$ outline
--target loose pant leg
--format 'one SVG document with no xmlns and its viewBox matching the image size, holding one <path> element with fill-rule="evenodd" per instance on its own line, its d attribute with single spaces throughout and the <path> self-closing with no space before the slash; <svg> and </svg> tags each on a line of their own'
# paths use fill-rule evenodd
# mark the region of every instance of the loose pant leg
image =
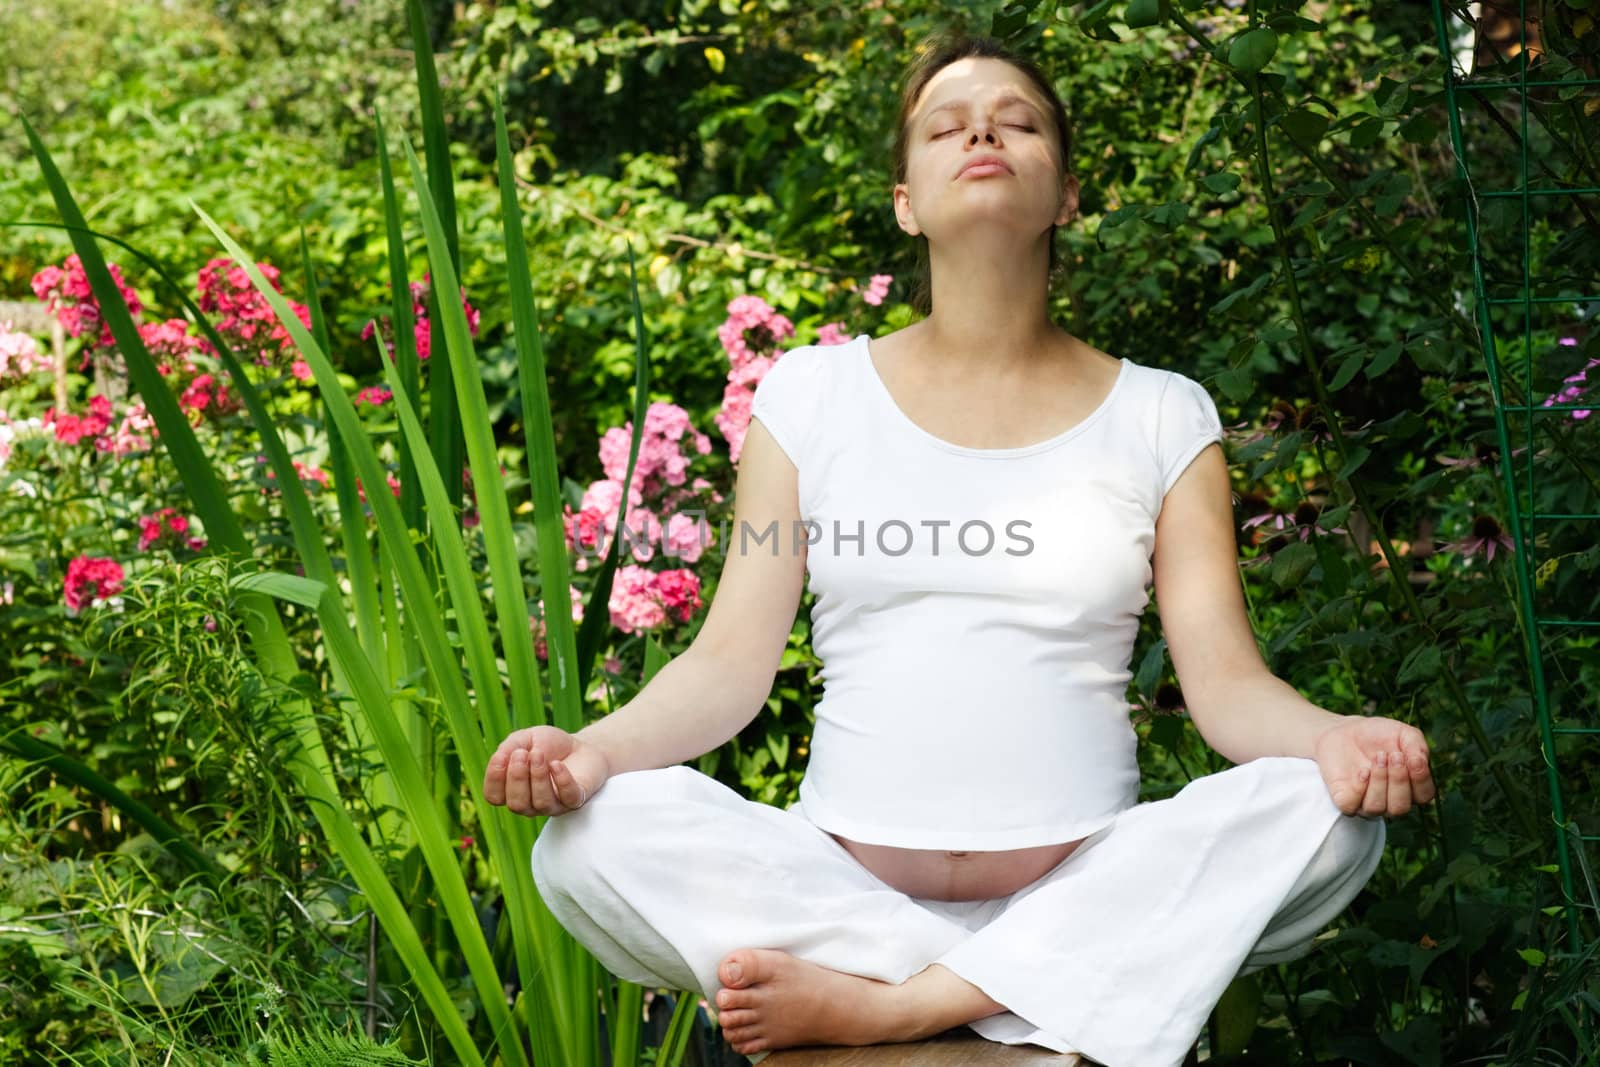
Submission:
<svg viewBox="0 0 1600 1067">
<path fill-rule="evenodd" d="M 1351 902 L 1375 870 L 1387 838 L 1383 820 L 1344 815 L 1334 804 L 1314 760 L 1269 756 L 1194 780 L 1173 797 L 1135 805 L 1087 840 L 1053 871 L 1012 896 L 989 923 L 935 960 L 1010 1009 L 967 1025 L 987 1039 L 1081 1053 L 1110 1067 L 1174 1067 L 1182 1062 L 1229 982 L 1237 975 L 1307 953 L 1313 936 Z"/>
<path fill-rule="evenodd" d="M 1004 900 L 951 906 L 965 923 L 946 918 L 876 878 L 830 836 L 797 813 L 746 799 L 690 766 L 677 766 L 618 774 L 577 811 L 548 819 L 531 853 L 532 871 L 542 899 L 565 929 L 617 977 L 644 985 L 695 991 L 710 998 L 722 985 L 716 969 L 729 952 L 742 947 L 774 948 L 829 968 L 896 984 L 917 973 L 964 938 Z"/>
</svg>

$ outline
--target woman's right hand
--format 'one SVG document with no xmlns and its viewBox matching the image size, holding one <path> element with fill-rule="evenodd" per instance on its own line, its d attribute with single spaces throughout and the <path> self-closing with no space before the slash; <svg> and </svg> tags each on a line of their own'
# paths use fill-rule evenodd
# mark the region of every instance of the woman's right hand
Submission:
<svg viewBox="0 0 1600 1067">
<path fill-rule="evenodd" d="M 561 815 L 580 807 L 595 795 L 611 774 L 607 760 L 597 747 L 555 726 L 543 725 L 512 732 L 489 758 L 483 788 L 485 800 L 521 815 Z"/>
</svg>

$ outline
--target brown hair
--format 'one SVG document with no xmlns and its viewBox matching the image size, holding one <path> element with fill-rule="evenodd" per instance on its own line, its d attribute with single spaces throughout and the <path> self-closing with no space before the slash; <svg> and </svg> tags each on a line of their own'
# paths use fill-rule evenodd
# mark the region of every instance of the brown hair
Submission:
<svg viewBox="0 0 1600 1067">
<path fill-rule="evenodd" d="M 1066 108 L 1048 77 L 1036 63 L 996 38 L 957 31 L 933 35 L 925 40 L 904 76 L 898 120 L 892 151 L 894 184 L 905 183 L 910 145 L 909 120 L 926 84 L 942 68 L 963 58 L 991 58 L 1005 61 L 1026 75 L 1048 104 L 1060 148 L 1061 171 L 1064 176 L 1070 173 L 1073 144 L 1071 122 Z M 919 314 L 926 316 L 931 313 L 931 273 L 926 235 L 914 237 L 917 256 L 917 268 L 909 301 Z M 1053 281 L 1064 272 L 1055 245 L 1056 226 L 1052 225 L 1050 233 L 1048 281 Z"/>
</svg>

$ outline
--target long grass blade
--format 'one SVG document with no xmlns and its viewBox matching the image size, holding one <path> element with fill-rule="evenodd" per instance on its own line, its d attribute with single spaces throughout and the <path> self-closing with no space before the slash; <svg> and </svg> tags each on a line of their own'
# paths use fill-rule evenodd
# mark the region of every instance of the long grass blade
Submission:
<svg viewBox="0 0 1600 1067">
<path fill-rule="evenodd" d="M 426 19 L 420 0 L 407 0 L 408 20 L 413 43 L 426 157 L 435 207 L 445 229 L 453 275 L 459 275 L 459 255 L 452 171 L 440 89 Z M 429 367 L 430 432 L 435 458 L 445 478 L 453 505 L 460 506 L 463 494 L 461 479 L 463 463 L 462 434 L 455 422 L 454 384 L 449 369 L 434 365 Z M 430 351 L 437 354 L 442 346 L 444 332 L 440 316 L 443 307 L 459 303 L 460 289 L 443 287 L 435 273 L 429 296 L 431 337 Z"/>
<path fill-rule="evenodd" d="M 399 207 L 381 115 L 375 107 L 377 151 L 383 197 L 391 299 L 391 324 L 394 348 L 393 356 L 409 395 L 419 397 L 420 362 L 415 337 L 405 244 Z M 404 495 L 404 487 L 414 484 L 415 471 L 410 444 L 402 439 L 399 444 L 402 509 L 408 525 L 417 530 L 422 529 L 423 515 L 420 495 Z"/>
<path fill-rule="evenodd" d="M 615 572 L 620 563 L 622 531 L 625 527 L 629 494 L 625 490 L 620 501 L 616 527 L 618 536 L 614 536 L 592 592 L 577 642 L 578 685 L 580 693 L 586 690 L 602 637 L 602 629 L 609 620 L 608 606 Z M 623 485 L 630 487 L 641 443 L 647 404 L 650 371 L 631 240 L 628 244 L 630 285 L 636 337 L 636 374 L 634 392 L 633 430 L 631 435 L 629 458 Z"/>
<path fill-rule="evenodd" d="M 570 580 L 546 368 L 537 311 L 502 102 L 497 92 L 494 96 L 497 161 L 510 298 L 518 361 L 518 382 L 537 537 L 538 568 L 545 607 L 544 615 L 555 724 L 571 733 L 584 726 L 574 627 L 570 607 Z M 538 692 L 537 667 L 530 672 L 542 712 L 531 721 L 520 713 L 525 704 L 515 701 L 521 724 L 543 723 L 542 698 Z M 520 676 L 513 671 L 514 688 Z"/>
<path fill-rule="evenodd" d="M 455 389 L 460 409 L 458 423 L 462 430 L 469 456 L 503 650 L 510 675 L 519 723 L 544 723 L 545 715 L 539 692 L 526 594 L 487 403 L 465 314 L 458 301 L 446 301 L 441 305 L 446 354 L 455 377 Z M 434 278 L 446 292 L 457 292 L 455 269 L 448 256 L 444 233 L 419 163 L 408 144 L 402 141 L 417 189 Z M 488 729 L 496 738 L 510 732 L 511 722 L 504 718 L 489 718 Z M 490 714 L 500 711 L 493 705 L 488 706 Z"/>
</svg>

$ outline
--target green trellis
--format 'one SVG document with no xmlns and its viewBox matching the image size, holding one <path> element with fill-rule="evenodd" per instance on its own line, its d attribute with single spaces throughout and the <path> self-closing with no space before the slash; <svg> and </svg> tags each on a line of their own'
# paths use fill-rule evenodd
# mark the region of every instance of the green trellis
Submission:
<svg viewBox="0 0 1600 1067">
<path fill-rule="evenodd" d="M 1600 192 L 1582 154 L 1557 131 L 1562 121 L 1574 121 L 1573 132 L 1582 130 L 1584 96 L 1600 82 L 1560 59 L 1544 63 L 1542 75 L 1529 79 L 1527 0 L 1518 0 L 1519 49 L 1488 76 L 1458 73 L 1444 0 L 1432 0 L 1459 192 L 1463 200 L 1473 273 L 1474 317 L 1493 397 L 1500 469 L 1515 547 L 1517 598 L 1550 798 L 1568 944 L 1561 957 L 1579 956 L 1593 937 L 1580 917 L 1598 909 L 1588 893 L 1595 874 L 1586 863 L 1588 844 L 1600 840 L 1591 798 L 1567 792 L 1563 776 L 1580 757 L 1593 758 L 1600 714 L 1582 689 L 1584 664 L 1593 672 L 1600 625 L 1592 590 L 1555 580 L 1565 561 L 1589 555 L 1576 570 L 1592 579 L 1597 527 L 1594 428 L 1570 414 L 1600 407 L 1595 393 L 1576 403 L 1560 402 L 1562 371 L 1571 374 L 1578 347 L 1562 350 L 1539 338 L 1596 322 L 1600 291 L 1592 253 L 1572 254 L 1572 246 L 1559 242 L 1535 257 L 1535 235 L 1547 242 L 1562 211 L 1578 215 L 1580 199 Z M 1480 189 L 1474 184 L 1474 167 L 1515 178 L 1513 189 Z M 1564 152 L 1586 182 L 1559 177 L 1548 161 Z M 1498 275 L 1497 245 L 1508 236 L 1517 250 L 1511 269 Z M 1481 122 L 1463 123 L 1462 104 Z"/>
</svg>

